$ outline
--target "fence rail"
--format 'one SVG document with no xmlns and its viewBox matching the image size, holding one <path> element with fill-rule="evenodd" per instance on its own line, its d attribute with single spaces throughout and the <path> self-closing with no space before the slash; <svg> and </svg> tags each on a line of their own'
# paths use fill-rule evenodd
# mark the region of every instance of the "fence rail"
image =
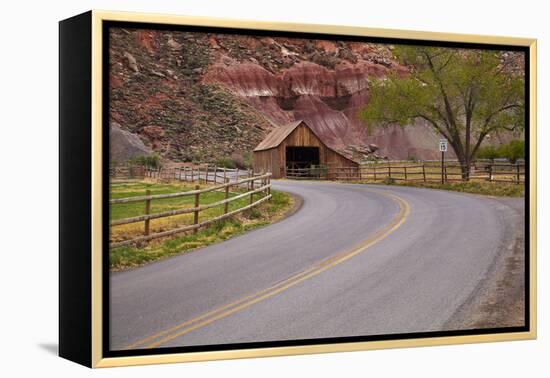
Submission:
<svg viewBox="0 0 550 378">
<path fill-rule="evenodd" d="M 252 170 L 240 169 L 232 169 L 214 166 L 192 166 L 188 167 L 179 167 L 155 169 L 146 169 L 143 177 L 162 180 L 176 180 L 203 183 L 207 184 L 212 183 L 225 183 L 227 180 L 236 182 L 243 177 L 251 177 L 253 174 Z"/>
<path fill-rule="evenodd" d="M 506 182 L 520 184 L 525 183 L 525 164 L 487 163 L 478 163 L 469 167 L 462 166 L 458 163 L 451 162 L 444 165 L 434 162 L 427 163 L 423 162 L 414 164 L 387 164 L 383 165 L 373 164 L 367 164 L 356 167 L 319 167 L 286 169 L 287 178 L 302 180 L 314 180 L 318 179 L 326 180 L 361 181 L 383 181 L 389 179 L 399 181 L 447 182 L 456 181 L 473 181 Z"/>
<path fill-rule="evenodd" d="M 143 178 L 145 174 L 145 169 L 143 166 L 131 165 L 122 165 L 118 166 L 113 166 L 109 167 L 109 177 L 119 180 L 126 180 L 139 178 Z"/>
<path fill-rule="evenodd" d="M 200 228 L 229 217 L 256 206 L 272 198 L 271 191 L 271 172 L 231 181 L 226 177 L 224 184 L 201 189 L 196 185 L 194 190 L 185 192 L 151 195 L 149 190 L 142 196 L 112 199 L 109 202 L 111 206 L 119 204 L 138 202 L 145 202 L 145 214 L 111 221 L 110 227 L 133 223 L 144 222 L 144 230 L 143 235 L 132 239 L 110 243 L 110 249 L 147 241 L 158 238 L 169 236 L 188 231 L 196 232 Z M 165 231 L 150 234 L 150 220 L 194 213 L 192 224 Z M 194 196 L 194 206 L 150 214 L 151 202 L 156 200 Z M 204 204 L 200 203 L 201 195 L 209 192 L 222 190 L 225 194 L 223 200 Z M 223 205 L 224 211 L 222 215 L 201 221 L 198 220 L 202 211 Z M 246 197 L 250 198 L 248 205 L 229 211 L 229 203 Z M 230 187 L 246 185 L 247 190 L 229 198 Z M 261 198 L 254 201 L 254 196 L 258 193 L 264 194 Z M 259 181 L 259 186 L 254 185 Z"/>
</svg>

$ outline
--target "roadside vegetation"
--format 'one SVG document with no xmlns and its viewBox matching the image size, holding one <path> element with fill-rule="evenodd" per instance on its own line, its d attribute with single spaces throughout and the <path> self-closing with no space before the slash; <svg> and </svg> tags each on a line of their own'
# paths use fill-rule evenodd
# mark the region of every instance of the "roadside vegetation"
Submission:
<svg viewBox="0 0 550 378">
<path fill-rule="evenodd" d="M 422 182 L 420 181 L 400 181 L 388 178 L 384 180 L 375 182 L 371 180 L 356 181 L 359 183 L 404 186 L 424 188 L 437 189 L 492 196 L 523 197 L 525 194 L 525 185 L 521 184 L 496 182 L 470 181 L 456 181 L 443 183 L 435 181 Z"/>
<path fill-rule="evenodd" d="M 519 159 L 525 158 L 525 140 L 512 140 L 511 142 L 497 146 L 492 146 L 480 147 L 477 153 L 477 158 L 482 159 L 506 159 L 513 163 L 514 163 Z"/>
<path fill-rule="evenodd" d="M 144 244 L 115 248 L 110 251 L 110 270 L 116 271 L 138 266 L 146 263 L 207 246 L 241 234 L 247 231 L 272 223 L 282 218 L 292 208 L 293 200 L 288 194 L 272 190 L 272 199 L 253 208 L 199 230 L 196 234 L 187 233 L 177 236 L 153 240 Z M 144 195 L 146 189 L 151 190 L 151 194 L 163 194 L 187 191 L 195 189 L 193 184 L 183 182 L 165 183 L 144 182 L 118 183 L 111 184 L 110 192 L 112 198 L 120 198 Z M 151 232 L 158 232 L 193 223 L 193 214 L 183 214 L 176 216 L 151 220 L 150 227 Z M 111 205 L 110 210 L 110 220 L 113 220 L 142 215 L 144 211 L 144 202 L 139 202 Z M 193 196 L 162 199 L 151 202 L 151 213 L 177 209 L 184 207 L 193 207 Z M 119 241 L 134 237 L 143 233 L 143 222 L 111 227 L 110 242 Z M 201 195 L 201 205 L 223 200 L 224 192 L 209 192 Z M 203 220 L 213 218 L 223 213 L 223 205 L 202 211 L 199 219 Z M 248 203 L 250 198 L 246 197 L 229 203 L 229 211 L 242 207 Z M 261 195 L 257 193 L 254 200 L 259 199 Z M 238 195 L 235 191 L 231 196 Z"/>
<path fill-rule="evenodd" d="M 394 185 L 408 186 L 428 188 L 446 190 L 493 196 L 521 197 L 525 195 L 525 187 L 523 184 L 505 183 L 470 181 L 466 181 L 462 182 L 448 182 L 444 183 L 432 182 L 393 182 Z"/>
</svg>

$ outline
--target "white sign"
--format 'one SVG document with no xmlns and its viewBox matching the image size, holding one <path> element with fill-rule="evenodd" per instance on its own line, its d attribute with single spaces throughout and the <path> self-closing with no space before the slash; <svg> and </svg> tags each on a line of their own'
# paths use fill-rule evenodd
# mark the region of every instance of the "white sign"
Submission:
<svg viewBox="0 0 550 378">
<path fill-rule="evenodd" d="M 440 139 L 439 144 L 439 151 L 442 152 L 447 152 L 448 144 L 446 139 Z"/>
</svg>

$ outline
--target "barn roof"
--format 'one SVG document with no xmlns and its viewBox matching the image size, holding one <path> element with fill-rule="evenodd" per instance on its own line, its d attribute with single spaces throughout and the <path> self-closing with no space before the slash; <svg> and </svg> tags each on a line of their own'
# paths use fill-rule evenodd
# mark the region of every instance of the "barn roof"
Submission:
<svg viewBox="0 0 550 378">
<path fill-rule="evenodd" d="M 304 121 L 298 120 L 276 128 L 269 133 L 264 140 L 259 143 L 253 151 L 260 151 L 269 149 L 274 148 L 280 145 L 286 137 L 292 133 L 292 131 Z"/>
</svg>

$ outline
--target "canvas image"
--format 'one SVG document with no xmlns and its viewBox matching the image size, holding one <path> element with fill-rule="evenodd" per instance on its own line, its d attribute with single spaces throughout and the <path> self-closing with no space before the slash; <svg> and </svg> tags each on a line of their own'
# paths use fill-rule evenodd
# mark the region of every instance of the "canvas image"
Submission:
<svg viewBox="0 0 550 378">
<path fill-rule="evenodd" d="M 527 215 L 529 190 L 528 74 L 528 49 L 522 47 L 200 27 L 117 23 L 105 28 L 104 85 L 108 156 L 108 247 L 103 254 L 106 266 L 105 335 L 108 351 L 115 355 L 303 345 L 524 331 L 529 329 Z"/>
</svg>

